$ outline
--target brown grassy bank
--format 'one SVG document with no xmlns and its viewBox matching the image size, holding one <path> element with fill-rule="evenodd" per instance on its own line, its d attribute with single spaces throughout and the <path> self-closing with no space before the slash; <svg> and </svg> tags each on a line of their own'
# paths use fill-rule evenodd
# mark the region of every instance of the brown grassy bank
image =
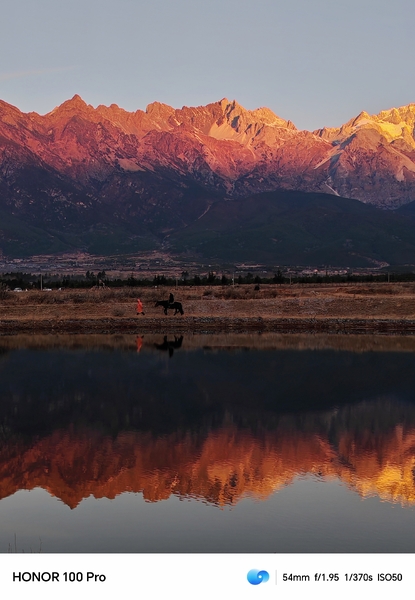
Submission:
<svg viewBox="0 0 415 600">
<path fill-rule="evenodd" d="M 158 288 L 139 288 L 6 292 L 0 300 L 0 335 L 8 335 L 18 333 L 111 333 L 206 332 L 210 333 L 256 331 L 260 332 L 301 333 L 317 332 L 357 334 L 362 333 L 415 334 L 415 284 L 376 284 L 312 285 L 263 285 L 257 291 L 252 286 Z M 176 300 L 182 303 L 185 314 L 174 316 L 171 310 L 166 317 L 161 307 L 154 307 L 156 300 L 166 299 L 172 290 Z M 138 296 L 143 300 L 145 315 L 136 316 L 136 300 Z"/>
</svg>

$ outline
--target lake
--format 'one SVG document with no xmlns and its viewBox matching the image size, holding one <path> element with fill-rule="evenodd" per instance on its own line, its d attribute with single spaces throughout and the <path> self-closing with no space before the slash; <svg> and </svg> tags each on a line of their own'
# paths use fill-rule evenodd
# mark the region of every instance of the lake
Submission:
<svg viewBox="0 0 415 600">
<path fill-rule="evenodd" d="M 358 336 L 238 335 L 13 336 L 0 338 L 0 551 L 90 552 L 415 552 L 415 340 L 410 337 Z"/>
</svg>

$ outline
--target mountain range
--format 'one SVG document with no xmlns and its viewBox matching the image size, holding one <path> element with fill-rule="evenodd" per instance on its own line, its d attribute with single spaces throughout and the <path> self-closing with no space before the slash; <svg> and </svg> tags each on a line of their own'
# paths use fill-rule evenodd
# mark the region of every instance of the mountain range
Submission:
<svg viewBox="0 0 415 600">
<path fill-rule="evenodd" d="M 415 192 L 415 104 L 370 115 L 364 112 L 338 128 L 325 128 L 311 132 L 298 130 L 292 122 L 282 119 L 266 107 L 248 111 L 234 101 L 223 100 L 200 107 L 176 109 L 156 101 L 143 111 L 127 112 L 116 105 L 92 107 L 76 95 L 45 115 L 25 113 L 0 100 L 0 247 L 6 256 L 22 256 L 82 249 L 96 254 L 131 253 L 160 248 L 201 258 L 260 260 L 276 264 L 310 264 L 314 261 L 333 264 L 387 262 L 392 264 L 415 263 L 413 227 Z M 238 223 L 240 242 L 232 245 L 233 252 L 220 256 L 218 239 L 235 230 L 235 211 L 252 216 Z M 314 220 L 321 221 L 318 231 L 308 231 L 308 216 L 300 227 L 294 215 L 299 198 Z M 258 239 L 268 244 L 266 252 L 257 250 Z M 333 209 L 339 219 L 333 226 Z M 283 203 L 285 209 L 276 211 L 275 206 Z M 325 228 L 327 209 L 331 214 Z M 254 239 L 248 234 L 254 228 Z"/>
</svg>

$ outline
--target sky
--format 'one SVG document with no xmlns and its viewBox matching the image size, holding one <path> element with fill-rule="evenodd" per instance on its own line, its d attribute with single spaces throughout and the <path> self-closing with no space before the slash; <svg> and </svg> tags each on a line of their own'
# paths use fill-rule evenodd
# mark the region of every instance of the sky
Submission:
<svg viewBox="0 0 415 600">
<path fill-rule="evenodd" d="M 35 111 L 43 115 L 77 93 L 92 106 L 116 104 L 129 111 L 142 109 L 155 100 L 175 107 L 204 105 L 227 97 L 250 109 L 267 106 L 282 118 L 291 120 L 298 128 L 311 130 L 326 126 L 339 126 L 364 110 L 371 114 L 415 102 L 415 37 L 413 30 L 415 19 L 415 1 L 409 0 L 77 0 L 2 0 L 0 47 L 0 98 L 26 112 Z"/>
</svg>

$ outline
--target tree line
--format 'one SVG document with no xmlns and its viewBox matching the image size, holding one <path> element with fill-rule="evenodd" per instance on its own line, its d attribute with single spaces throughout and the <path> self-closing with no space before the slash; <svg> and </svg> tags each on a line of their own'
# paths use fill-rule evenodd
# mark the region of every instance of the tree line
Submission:
<svg viewBox="0 0 415 600">
<path fill-rule="evenodd" d="M 196 274 L 191 276 L 187 271 L 183 271 L 180 276 L 176 277 L 161 275 L 139 278 L 132 273 L 125 277 L 108 277 L 105 271 L 94 272 L 88 271 L 83 275 L 78 274 L 61 276 L 46 273 L 41 275 L 26 273 L 6 273 L 0 276 L 0 285 L 2 290 L 25 289 L 57 289 L 103 287 L 115 288 L 126 287 L 144 287 L 207 286 L 254 285 L 259 286 L 263 284 L 305 284 L 334 283 L 405 282 L 415 281 L 415 273 L 411 272 L 401 273 L 385 272 L 373 274 L 321 274 L 297 275 L 284 273 L 278 269 L 271 277 L 262 277 L 251 273 L 232 275 L 218 274 L 212 271 L 205 274 Z"/>
</svg>

